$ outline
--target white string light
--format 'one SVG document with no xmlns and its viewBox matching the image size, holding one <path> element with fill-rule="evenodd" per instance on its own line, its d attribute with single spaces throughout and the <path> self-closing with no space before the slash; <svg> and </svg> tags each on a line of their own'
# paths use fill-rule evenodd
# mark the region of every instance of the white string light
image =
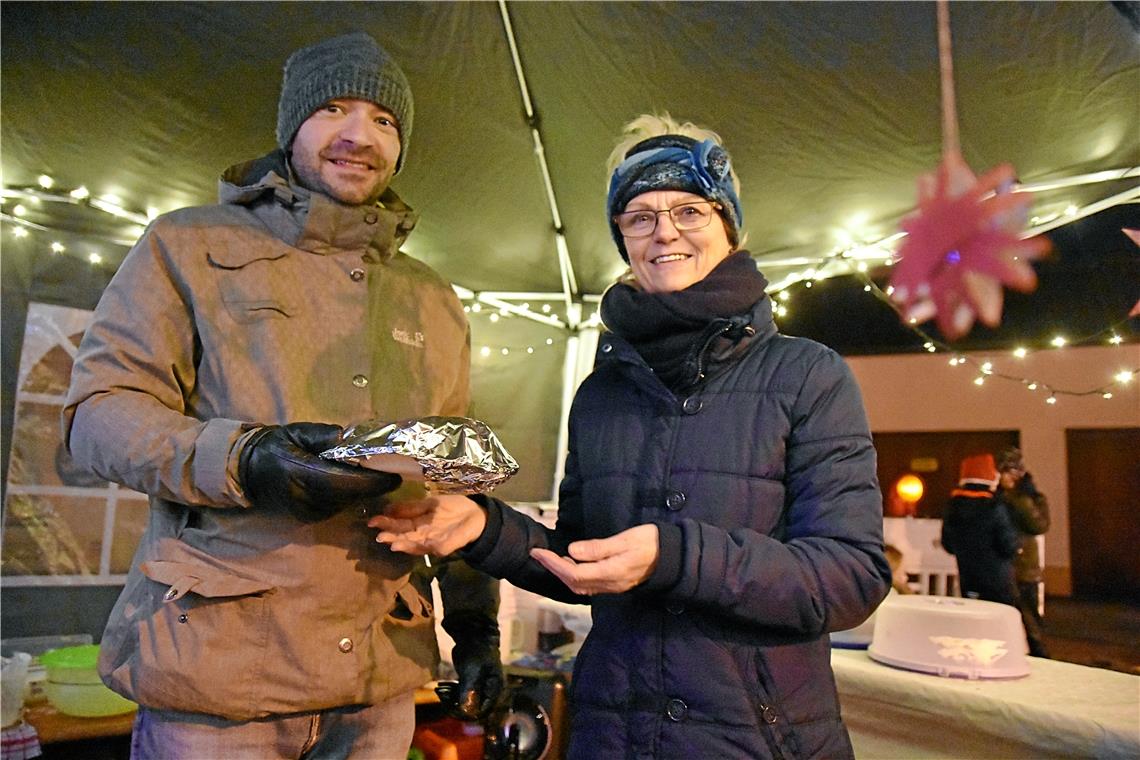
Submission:
<svg viewBox="0 0 1140 760">
<path fill-rule="evenodd" d="M 56 234 L 62 232 L 24 218 L 28 213 L 27 203 L 49 202 L 89 208 L 117 219 L 124 219 L 138 224 L 128 230 L 133 234 L 141 235 L 147 222 L 154 219 L 160 212 L 155 207 L 147 207 L 145 215 L 123 208 L 121 198 L 108 194 L 95 198 L 86 186 L 48 192 L 54 185 L 54 180 L 43 174 L 37 181 L 37 187 L 4 187 L 0 195 L 0 202 L 17 201 L 8 213 L 0 213 L 0 220 L 10 224 L 12 237 L 19 239 L 27 238 L 32 231 Z M 470 302 L 464 305 L 464 312 L 475 314 L 485 314 L 491 323 L 516 316 L 525 317 L 563 331 L 569 330 L 566 323 L 553 314 L 551 303 L 544 303 L 535 310 L 527 299 L 518 304 L 509 302 L 511 295 L 504 293 L 477 293 L 458 286 L 453 287 L 462 298 Z M 533 358 L 537 349 L 554 346 L 555 340 L 549 337 L 544 342 L 532 345 L 510 345 L 482 346 L 478 352 L 479 357 L 510 356 L 516 352 Z M 106 261 L 103 254 L 90 250 L 84 257 L 93 267 L 101 265 Z M 69 248 L 57 239 L 48 244 L 51 254 L 64 254 Z M 600 325 L 600 318 L 595 311 L 580 328 L 590 328 Z M 111 239 L 112 243 L 129 248 L 136 241 Z M 601 297 L 587 296 L 585 300 L 597 302 Z M 542 299 L 546 294 L 528 294 Z M 88 237 L 109 238 L 97 235 L 84 235 Z"/>
<path fill-rule="evenodd" d="M 540 341 L 521 344 L 478 343 L 475 355 L 480 359 L 492 361 L 501 357 L 521 356 L 525 358 L 534 358 L 544 350 L 556 346 L 556 338 L 548 337 Z M 464 305 L 464 312 L 477 315 L 476 318 L 485 317 L 488 323 L 501 324 L 505 321 L 520 318 L 525 315 L 502 310 L 490 311 L 481 307 L 480 302 L 476 302 Z M 600 317 L 595 310 L 580 326 L 584 328 L 600 324 Z M 565 335 L 575 332 L 570 328 L 566 327 L 564 323 L 558 322 L 561 326 L 549 325 Z M 456 288 L 464 296 L 469 299 L 477 296 L 473 293 Z M 480 331 L 480 326 L 473 322 L 473 328 L 476 333 Z M 530 304 L 524 302 L 518 306 L 529 308 Z M 560 351 L 562 342 L 557 342 Z M 558 321 L 553 316 L 551 320 Z"/>
<path fill-rule="evenodd" d="M 121 199 L 113 194 L 105 194 L 100 197 L 94 197 L 84 185 L 70 190 L 61 189 L 53 190 L 54 182 L 48 175 L 41 175 L 35 186 L 5 186 L 3 190 L 4 198 L 19 198 L 25 201 L 36 203 L 48 202 L 69 205 L 82 205 L 100 211 L 113 217 L 129 220 L 139 225 L 145 225 L 151 220 L 148 214 L 135 212 L 125 208 Z M 158 212 L 154 209 L 156 217 Z"/>
<path fill-rule="evenodd" d="M 998 371 L 993 362 L 965 356 L 946 343 L 938 340 L 927 333 L 912 320 L 904 323 L 909 329 L 924 340 L 923 348 L 932 353 L 939 351 L 950 353 L 949 365 L 956 367 L 967 363 L 976 368 L 977 374 L 972 381 L 977 386 L 982 386 L 989 377 L 1018 382 L 1031 392 L 1042 388 L 1050 393 L 1044 402 L 1051 405 L 1058 403 L 1058 396 L 1084 396 L 1097 395 L 1106 400 L 1113 399 L 1112 387 L 1126 385 L 1140 372 L 1140 368 L 1119 370 L 1109 382 L 1083 391 L 1058 387 L 1042 381 L 1006 372 Z M 1079 340 L 1072 340 L 1060 335 L 1054 336 L 1049 342 L 1050 347 L 1041 350 L 1058 350 L 1070 345 L 1085 345 L 1099 342 L 1116 347 L 1123 345 L 1123 339 L 1116 330 L 1128 321 L 1127 317 L 1119 322 Z M 891 288 L 882 289 L 868 277 L 863 277 L 865 291 L 870 291 L 896 313 L 900 313 L 898 307 L 889 297 Z M 1024 346 L 1017 346 L 1009 352 L 1012 358 L 1020 360 L 1034 352 Z"/>
<path fill-rule="evenodd" d="M 894 264 L 894 249 L 907 233 L 897 232 L 872 242 L 861 242 L 857 233 L 844 228 L 836 234 L 841 246 L 822 256 L 783 260 L 760 257 L 760 264 L 768 266 L 800 266 L 804 267 L 770 287 L 780 302 L 774 308 L 775 317 L 782 318 L 788 315 L 789 286 L 798 282 L 808 289 L 817 281 L 836 275 L 857 274 L 864 280 L 864 292 L 872 292 L 894 307 L 867 275 L 869 263 Z M 83 206 L 138 225 L 126 231 L 137 236 L 161 211 L 150 206 L 142 213 L 125 208 L 121 199 L 111 193 L 96 197 L 83 185 L 70 189 L 56 188 L 53 178 L 43 173 L 31 186 L 4 186 L 0 194 L 0 204 L 12 199 L 18 201 L 9 214 L 0 213 L 0 220 L 11 223 L 13 237 L 26 238 L 31 230 L 57 233 L 61 231 L 25 220 L 28 210 L 24 203 L 40 204 L 44 202 Z M 566 314 L 567 322 L 554 317 L 550 302 L 533 309 L 529 302 L 514 304 L 507 293 L 481 294 L 454 286 L 461 297 L 472 302 L 464 306 L 465 313 L 482 313 L 484 303 L 496 310 L 488 314 L 491 323 L 516 314 L 566 331 L 600 326 L 600 317 L 595 310 L 586 321 L 580 321 L 577 312 Z M 1071 203 L 1066 205 L 1063 212 L 1036 216 L 1031 219 L 1032 228 L 1025 231 L 1025 237 L 1041 233 L 1140 196 L 1140 186 L 1081 207 Z M 1140 176 L 1140 167 L 1127 167 L 1068 179 L 1055 187 L 1114 181 Z M 950 347 L 930 339 L 913 320 L 906 326 L 927 340 L 923 347 L 927 352 L 950 351 Z M 1089 391 L 1058 390 L 1042 383 L 1053 394 L 1078 395 L 1100 394 L 1105 399 L 1113 397 L 1107 386 Z M 532 355 L 534 346 L 499 346 L 498 353 L 506 357 L 515 349 Z M 1026 185 L 1014 187 L 1013 192 L 1055 189 L 1053 185 Z M 982 373 L 1021 381 L 1031 390 L 1038 386 L 1035 382 L 995 372 Z M 91 235 L 126 248 L 136 241 Z M 1089 341 L 1070 341 L 1063 336 L 1056 336 L 1051 343 L 1056 347 Z M 63 243 L 51 242 L 51 253 L 60 254 L 67 250 Z M 92 252 L 86 257 L 94 266 L 104 262 L 100 254 Z M 1107 343 L 1118 347 L 1124 340 L 1113 331 Z M 1013 354 L 1019 359 L 1029 355 L 1029 349 L 1018 347 Z M 975 360 L 957 356 L 951 359 L 952 366 Z M 601 296 L 584 295 L 582 299 L 597 301 Z M 580 308 L 580 304 L 573 302 L 568 306 Z"/>
<path fill-rule="evenodd" d="M 757 260 L 762 268 L 801 267 L 798 271 L 788 274 L 771 285 L 771 291 L 780 291 L 802 281 L 805 287 L 810 287 L 809 282 L 828 276 L 867 273 L 868 265 L 880 262 L 887 266 L 893 265 L 898 244 L 907 236 L 900 230 L 880 239 L 858 242 L 868 236 L 845 230 L 842 237 L 847 247 L 834 248 L 824 255 L 788 258 L 759 256 Z M 1072 203 L 1065 203 L 1064 211 L 1034 216 L 1030 220 L 1030 226 L 1020 237 L 1027 238 L 1041 234 L 1115 206 L 1136 201 L 1140 196 L 1140 185 L 1135 185 L 1112 196 L 1080 206 Z M 1013 186 L 1012 192 L 1037 192 L 1065 187 L 1120 181 L 1140 177 L 1140 165 L 1073 177 L 1052 183 L 1039 183 Z"/>
<path fill-rule="evenodd" d="M 38 177 L 35 185 L 23 186 L 4 186 L 0 194 L 0 199 L 17 201 L 9 214 L 0 213 L 0 219 L 13 225 L 12 236 L 19 238 L 26 237 L 29 229 L 59 235 L 66 231 L 31 222 L 25 218 L 29 212 L 25 202 L 39 206 L 46 203 L 88 208 L 116 219 L 135 223 L 122 231 L 131 237 L 118 238 L 90 232 L 83 237 L 99 239 L 125 248 L 133 245 L 151 219 L 159 213 L 157 209 L 148 209 L 148 214 L 142 214 L 126 209 L 119 198 L 109 194 L 96 199 L 84 185 L 72 189 L 56 188 L 53 178 L 45 174 Z M 53 244 L 52 251 L 59 254 L 63 251 L 57 251 Z M 99 255 L 99 261 L 93 263 L 101 263 L 104 259 Z"/>
</svg>

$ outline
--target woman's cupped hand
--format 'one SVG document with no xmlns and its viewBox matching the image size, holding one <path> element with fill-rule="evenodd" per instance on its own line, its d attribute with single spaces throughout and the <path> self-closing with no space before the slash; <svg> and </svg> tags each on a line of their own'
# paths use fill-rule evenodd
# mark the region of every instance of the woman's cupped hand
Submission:
<svg viewBox="0 0 1140 760">
<path fill-rule="evenodd" d="M 605 538 L 571 542 L 567 549 L 569 556 L 561 556 L 547 549 L 535 548 L 530 551 L 530 556 L 558 578 L 576 594 L 587 595 L 624 592 L 644 582 L 653 572 L 659 556 L 659 536 L 657 527 L 652 524 L 642 524 Z"/>
</svg>

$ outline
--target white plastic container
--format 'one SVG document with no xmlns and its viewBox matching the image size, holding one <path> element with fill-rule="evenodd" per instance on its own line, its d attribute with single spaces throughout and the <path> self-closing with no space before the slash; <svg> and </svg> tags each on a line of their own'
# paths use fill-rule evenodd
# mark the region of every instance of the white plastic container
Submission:
<svg viewBox="0 0 1140 760">
<path fill-rule="evenodd" d="M 872 641 L 877 611 L 875 611 L 865 621 L 854 628 L 833 632 L 829 635 L 832 648 L 853 649 L 859 649 L 866 650 Z M 898 596 L 898 592 L 892 587 L 888 592 L 888 596 L 880 606 L 892 597 Z"/>
<path fill-rule="evenodd" d="M 14 652 L 11 657 L 3 657 L 0 667 L 0 721 L 0 727 L 7 728 L 21 719 L 24 702 L 24 689 L 29 666 L 32 659 L 31 655 L 23 652 Z"/>
<path fill-rule="evenodd" d="M 872 660 L 897 667 L 942 676 L 975 679 L 1024 677 L 1029 674 L 1028 648 L 1019 612 L 1013 606 L 978 600 L 944 596 L 898 595 L 887 599 L 876 611 L 874 630 L 868 653 Z"/>
</svg>

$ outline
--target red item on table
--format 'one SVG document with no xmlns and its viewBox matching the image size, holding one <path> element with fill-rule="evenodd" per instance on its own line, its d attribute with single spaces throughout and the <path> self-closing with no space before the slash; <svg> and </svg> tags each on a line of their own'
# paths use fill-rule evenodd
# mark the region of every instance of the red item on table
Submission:
<svg viewBox="0 0 1140 760">
<path fill-rule="evenodd" d="M 5 760 L 28 760 L 42 756 L 42 750 L 38 735 L 35 728 L 29 724 L 21 721 L 3 730 L 0 734 L 0 759 Z"/>
</svg>

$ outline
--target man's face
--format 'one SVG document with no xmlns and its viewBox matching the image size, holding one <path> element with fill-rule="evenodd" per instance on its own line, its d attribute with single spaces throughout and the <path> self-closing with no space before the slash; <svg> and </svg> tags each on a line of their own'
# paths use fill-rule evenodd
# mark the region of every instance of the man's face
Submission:
<svg viewBox="0 0 1140 760">
<path fill-rule="evenodd" d="M 390 112 L 369 101 L 354 99 L 337 99 L 328 102 L 308 117 L 301 125 L 293 141 L 291 159 L 294 172 L 303 186 L 348 205 L 362 205 L 374 203 L 387 187 L 392 177 L 400 151 L 399 126 Z"/>
</svg>

